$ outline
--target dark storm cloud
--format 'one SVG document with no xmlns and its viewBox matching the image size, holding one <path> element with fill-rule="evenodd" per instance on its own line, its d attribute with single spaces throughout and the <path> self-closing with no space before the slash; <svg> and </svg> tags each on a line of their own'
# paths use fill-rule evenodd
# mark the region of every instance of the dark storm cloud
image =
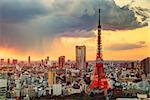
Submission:
<svg viewBox="0 0 150 100">
<path fill-rule="evenodd" d="M 116 30 L 133 29 L 145 26 L 147 22 L 141 23 L 140 23 L 136 20 L 135 13 L 126 7 L 121 8 L 115 4 L 116 3 L 112 0 L 56 0 L 52 1 L 50 0 L 50 4 L 45 4 L 41 2 L 43 0 L 1 0 L 0 3 L 0 47 L 16 48 L 19 50 L 33 50 L 35 49 L 40 51 L 43 48 L 47 48 L 53 39 L 54 37 L 59 36 L 86 37 L 90 37 L 94 35 L 91 34 L 91 30 L 96 28 L 97 27 L 98 19 L 98 10 L 100 7 L 101 11 L 101 20 L 102 28 L 106 30 Z M 49 43 L 45 46 L 44 42 L 42 41 L 46 41 L 49 40 Z"/>
<path fill-rule="evenodd" d="M 101 11 L 101 20 L 102 28 L 106 30 L 128 30 L 143 27 L 148 25 L 148 22 L 146 21 L 143 23 L 137 21 L 136 18 L 135 13 L 126 6 L 125 6 L 121 8 L 115 4 L 116 3 L 112 0 L 75 0 L 77 1 L 69 0 L 70 1 L 64 0 L 60 0 L 62 1 L 57 1 L 53 2 L 53 3 L 51 11 L 51 15 L 46 20 L 42 22 L 40 27 L 42 28 L 41 32 L 47 33 L 47 35 L 57 34 L 66 32 L 67 31 L 73 32 L 77 30 L 82 30 L 89 31 L 97 27 L 98 19 L 98 10 L 100 7 Z"/>
<path fill-rule="evenodd" d="M 38 1 L 34 0 L 1 0 L 0 3 L 1 3 L 0 6 L 0 21 L 9 22 L 14 22 L 12 23 L 20 22 L 24 22 L 34 18 L 41 15 L 45 15 L 49 13 L 48 12 L 46 8 Z"/>
<path fill-rule="evenodd" d="M 42 49 L 42 45 L 41 44 L 43 39 L 40 34 L 36 33 L 39 31 L 35 28 L 34 27 L 34 23 L 33 25 L 32 20 L 42 16 L 44 16 L 48 14 L 48 11 L 46 7 L 40 2 L 36 0 L 1 0 L 0 3 L 0 47 L 5 48 L 11 48 L 15 49 L 19 51 L 23 51 L 24 52 L 30 50 L 40 51 Z M 39 47 L 40 44 L 40 49 Z"/>
<path fill-rule="evenodd" d="M 147 46 L 145 44 L 145 42 L 141 41 L 140 42 L 133 44 L 127 43 L 117 44 L 113 44 L 105 49 L 112 50 L 116 50 L 114 51 L 119 50 L 128 50 L 140 48 Z"/>
</svg>

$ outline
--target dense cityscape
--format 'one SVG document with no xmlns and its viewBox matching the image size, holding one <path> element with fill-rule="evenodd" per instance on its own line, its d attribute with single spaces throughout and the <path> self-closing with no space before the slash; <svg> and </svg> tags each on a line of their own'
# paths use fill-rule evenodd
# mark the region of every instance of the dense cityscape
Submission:
<svg viewBox="0 0 150 100">
<path fill-rule="evenodd" d="M 51 61 L 48 56 L 46 59 L 39 61 L 32 61 L 30 56 L 28 57 L 28 61 L 22 61 L 12 60 L 12 62 L 9 58 L 8 60 L 1 59 L 0 64 L 0 96 L 1 100 L 9 99 L 14 100 L 16 99 L 19 100 L 19 98 L 22 100 L 34 100 L 37 98 L 59 98 L 65 98 L 65 96 L 76 94 L 84 94 L 85 89 L 89 85 L 91 80 L 92 80 L 92 76 L 95 64 L 95 61 L 85 61 L 85 59 L 84 59 L 86 55 L 84 55 L 85 46 L 78 46 L 82 48 L 83 49 L 79 49 L 84 54 L 79 56 L 78 58 L 78 54 L 76 54 L 76 61 L 71 61 L 69 60 L 65 61 L 65 56 L 60 56 L 58 61 Z M 104 66 L 107 78 L 110 85 L 112 89 L 109 93 L 110 98 L 114 99 L 115 98 L 120 98 L 124 97 L 129 98 L 135 98 L 140 97 L 147 98 L 150 94 L 150 57 L 149 57 L 139 61 L 106 61 L 104 62 Z M 93 89 L 92 93 L 96 94 L 97 92 L 97 94 L 101 91 L 94 91 Z M 71 96 L 67 98 L 69 98 L 73 99 L 73 97 Z M 91 92 L 90 95 L 92 95 Z"/>
<path fill-rule="evenodd" d="M 76 61 L 66 60 L 65 56 L 60 56 L 57 61 L 52 61 L 49 56 L 48 56 L 40 61 L 33 61 L 30 55 L 26 61 L 20 61 L 17 59 L 0 59 L 0 100 L 10 99 L 11 100 L 35 100 L 62 99 L 69 99 L 73 100 L 80 99 L 92 99 L 107 100 L 111 100 L 119 98 L 134 98 L 147 99 L 150 95 L 150 56 L 140 61 L 104 61 L 102 57 L 102 53 L 101 51 L 102 47 L 101 40 L 101 36 L 100 13 L 100 8 L 99 11 L 99 18 L 98 31 L 97 48 L 96 61 L 86 61 L 86 45 L 80 46 L 75 46 L 76 55 L 75 53 Z"/>
<path fill-rule="evenodd" d="M 106 44 L 102 42 L 105 38 L 102 36 L 103 32 L 107 33 L 112 32 L 118 32 L 115 30 L 121 30 L 125 31 L 130 30 L 138 31 L 135 29 L 148 26 L 148 21 L 150 10 L 136 7 L 132 7 L 136 1 L 132 0 L 127 4 L 122 7 L 117 5 L 117 0 L 108 0 L 92 2 L 87 2 L 87 6 L 90 4 L 96 5 L 98 7 L 93 6 L 89 7 L 94 9 L 94 13 L 86 8 L 80 13 L 84 13 L 83 16 L 79 16 L 74 12 L 73 7 L 69 6 L 71 9 L 67 12 L 73 15 L 73 16 L 68 15 L 61 12 L 55 14 L 51 16 L 53 6 L 56 11 L 60 9 L 57 5 L 61 6 L 61 10 L 63 9 L 67 10 L 64 5 L 71 5 L 69 4 L 74 3 L 77 8 L 82 6 L 75 2 L 67 3 L 59 2 L 43 0 L 39 4 L 44 4 L 50 11 L 43 13 L 42 10 L 36 11 L 33 10 L 40 9 L 44 9 L 39 7 L 32 8 L 33 5 L 38 5 L 38 3 L 34 3 L 27 9 L 32 9 L 31 13 L 36 14 L 37 13 L 44 15 L 41 17 L 39 17 L 40 20 L 33 20 L 33 21 L 29 26 L 25 25 L 25 18 L 30 18 L 31 16 L 22 17 L 24 12 L 27 15 L 25 10 L 22 11 L 17 9 L 12 5 L 8 2 L 3 1 L 2 3 L 16 9 L 10 10 L 11 14 L 7 12 L 6 14 L 7 10 L 4 6 L 2 20 L 0 18 L 0 25 L 2 23 L 2 28 L 4 28 L 0 34 L 2 41 L 0 41 L 0 100 L 150 100 L 150 56 L 146 50 L 149 50 L 149 42 L 145 41 L 139 41 L 138 38 L 134 40 L 135 44 L 126 40 L 122 37 L 117 37 L 113 38 L 112 41 L 117 41 L 117 43 L 111 44 L 108 51 L 106 50 L 109 48 L 104 48 Z M 81 35 L 82 39 L 88 38 L 93 36 L 94 32 L 88 36 L 89 29 L 91 33 L 94 29 L 95 33 L 94 38 L 96 38 L 96 42 L 93 38 L 88 45 L 86 44 L 87 40 L 84 40 L 83 44 L 79 44 L 75 42 L 74 48 L 75 54 L 73 54 L 75 60 L 70 59 L 64 54 L 69 50 L 73 53 L 72 49 L 69 49 L 69 44 L 67 49 L 67 51 L 63 51 L 63 44 L 60 50 L 64 52 L 64 53 L 59 55 L 59 51 L 54 54 L 58 53 L 57 60 L 52 59 L 52 55 L 45 55 L 44 51 L 48 50 L 52 50 L 59 49 L 60 44 L 53 48 L 53 46 L 49 49 L 41 48 L 43 43 L 49 44 L 46 39 L 58 38 L 67 37 L 79 37 L 73 34 Z M 104 53 L 110 53 L 109 50 L 117 54 L 115 55 L 113 60 L 108 60 L 104 57 Z M 33 55 L 27 55 L 26 51 L 30 52 L 30 50 L 41 57 L 46 56 L 38 61 L 34 59 Z M 117 60 L 127 54 L 133 56 L 133 60 Z M 9 51 L 9 46 L 14 46 L 11 52 L 18 52 L 16 57 L 12 57 L 11 53 L 7 55 L 7 51 Z M 22 33 L 24 28 L 24 27 L 18 27 L 18 23 L 21 25 L 27 27 L 24 29 L 25 33 L 32 33 L 25 38 L 26 34 Z M 89 55 L 95 55 L 95 60 L 88 60 L 87 57 Z M 16 58 L 20 54 L 24 54 L 22 55 L 27 56 L 23 59 Z M 106 12 L 107 6 L 114 10 L 107 13 Z M 55 20 L 48 20 L 50 24 L 46 24 L 48 16 L 52 19 L 54 18 Z M 18 12 L 20 11 L 22 12 L 13 16 L 13 11 L 13 10 Z M 93 47 L 96 47 L 96 53 L 88 52 L 91 50 L 93 52 Z M 136 52 L 127 53 L 133 48 Z M 22 35 L 18 42 L 18 33 Z M 140 49 L 142 53 L 138 55 L 138 51 L 135 50 Z M 122 14 L 124 18 L 120 21 L 120 15 Z M 64 34 L 54 36 L 57 32 Z M 114 40 L 118 38 L 121 38 L 122 41 Z M 125 51 L 124 54 L 118 53 L 120 51 Z M 41 24 L 41 18 L 44 23 L 43 26 Z M 31 25 L 32 29 L 26 30 Z M 105 36 L 111 37 L 111 33 Z M 120 23 L 123 21 L 123 25 L 121 27 Z M 47 3 L 51 3 L 51 8 Z M 44 31 L 44 30 L 48 30 L 48 34 Z M 116 17 L 114 11 L 117 11 Z M 50 13 L 50 15 L 47 15 L 44 13 Z M 137 17 L 136 15 L 140 16 L 144 16 L 144 17 Z M 48 35 L 50 31 L 53 34 Z M 38 53 L 33 51 L 37 49 Z M 142 58 L 136 58 L 137 55 Z M 26 8 L 23 4 L 21 7 Z M 66 17 L 67 15 L 67 19 L 61 20 Z M 12 30 L 12 39 L 11 36 L 10 34 Z M 36 47 L 33 43 L 38 44 Z M 33 3 L 29 1 L 27 4 Z M 56 18 L 54 17 L 58 15 L 58 19 Z M 77 28 L 78 32 L 73 28 Z M 5 44 L 5 40 L 9 44 Z M 57 26 L 57 20 L 59 19 L 58 24 Z M 5 12 L 7 17 L 5 19 Z M 19 23 L 22 19 L 24 21 Z M 36 30 L 32 31 L 34 27 Z M 44 42 L 41 40 L 45 38 Z M 74 30 L 75 33 L 71 34 Z M 86 1 L 82 2 L 86 4 Z M 118 18 L 117 22 L 115 18 Z M 131 58 L 130 56 L 125 58 Z M 12 17 L 13 21 L 10 20 Z M 10 19 L 8 16 L 10 14 Z M 38 26 L 40 22 L 40 27 Z M 14 27 L 9 27 L 12 25 Z M 32 38 L 34 42 L 32 43 Z M 108 43 L 110 43 L 108 38 Z M 93 39 L 95 41 L 94 45 Z M 90 45 L 91 46 L 90 50 L 89 49 Z M 115 60 L 115 58 L 120 57 Z M 119 11 L 122 11 L 120 14 Z M 45 27 L 48 26 L 48 29 Z M 123 43 L 126 41 L 126 44 Z M 127 20 L 125 17 L 127 16 Z M 12 43 L 10 42 L 14 40 Z M 7 56 L 11 55 L 11 57 Z M 5 37 L 4 32 L 6 35 Z"/>
</svg>

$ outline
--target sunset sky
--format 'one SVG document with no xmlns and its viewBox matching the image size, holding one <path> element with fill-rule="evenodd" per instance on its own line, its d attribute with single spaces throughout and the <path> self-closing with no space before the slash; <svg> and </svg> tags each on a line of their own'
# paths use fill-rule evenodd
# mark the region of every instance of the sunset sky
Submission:
<svg viewBox="0 0 150 100">
<path fill-rule="evenodd" d="M 75 60 L 75 45 L 85 45 L 87 50 L 87 60 L 95 60 L 96 56 L 97 43 L 97 37 L 98 11 L 99 7 L 101 10 L 102 38 L 102 46 L 103 56 L 104 60 L 141 60 L 146 57 L 150 56 L 150 0 L 0 0 L 0 58 L 15 58 L 23 60 L 27 60 L 27 58 L 30 54 L 31 59 L 38 60 L 44 58 L 49 55 L 52 60 L 57 60 L 59 56 L 65 55 L 67 59 Z"/>
</svg>

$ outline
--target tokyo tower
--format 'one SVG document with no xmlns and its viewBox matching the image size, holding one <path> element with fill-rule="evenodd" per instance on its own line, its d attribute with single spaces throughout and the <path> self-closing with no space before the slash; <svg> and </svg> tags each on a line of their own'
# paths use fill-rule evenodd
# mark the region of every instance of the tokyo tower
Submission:
<svg viewBox="0 0 150 100">
<path fill-rule="evenodd" d="M 103 66 L 103 59 L 101 49 L 102 49 L 101 38 L 101 32 L 100 17 L 100 8 L 99 10 L 99 16 L 98 31 L 98 32 L 97 47 L 98 45 L 97 49 L 96 60 L 96 63 L 94 72 L 94 76 L 93 79 L 88 87 L 85 92 L 87 94 L 93 89 L 99 89 L 97 88 L 102 89 L 105 91 L 106 91 L 110 88 L 107 80 L 105 74 Z"/>
</svg>

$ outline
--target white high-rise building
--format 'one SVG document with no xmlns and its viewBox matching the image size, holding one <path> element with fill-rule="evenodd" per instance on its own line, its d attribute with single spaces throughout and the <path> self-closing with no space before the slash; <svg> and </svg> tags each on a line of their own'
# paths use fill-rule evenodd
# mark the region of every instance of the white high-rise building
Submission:
<svg viewBox="0 0 150 100">
<path fill-rule="evenodd" d="M 76 46 L 76 64 L 77 68 L 82 69 L 86 69 L 86 46 Z"/>
</svg>

